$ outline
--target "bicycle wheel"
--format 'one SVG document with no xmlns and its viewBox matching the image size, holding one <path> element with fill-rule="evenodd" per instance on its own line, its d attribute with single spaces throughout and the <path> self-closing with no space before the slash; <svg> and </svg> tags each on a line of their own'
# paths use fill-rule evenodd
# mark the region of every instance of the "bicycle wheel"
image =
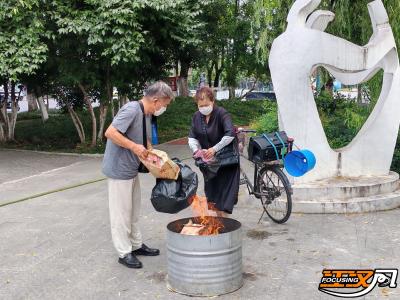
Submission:
<svg viewBox="0 0 400 300">
<path fill-rule="evenodd" d="M 292 209 L 291 189 L 290 184 L 286 176 L 278 166 L 272 167 L 263 167 L 260 171 L 257 184 L 259 193 L 263 194 L 260 198 L 263 208 L 270 218 L 275 222 L 280 224 L 284 223 L 289 219 Z"/>
</svg>

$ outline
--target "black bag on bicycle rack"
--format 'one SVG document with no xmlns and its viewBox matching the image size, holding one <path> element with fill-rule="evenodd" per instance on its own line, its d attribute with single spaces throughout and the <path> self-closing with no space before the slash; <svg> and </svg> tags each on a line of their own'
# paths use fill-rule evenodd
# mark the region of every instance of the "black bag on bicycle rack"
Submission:
<svg viewBox="0 0 400 300">
<path fill-rule="evenodd" d="M 279 160 L 285 156 L 288 151 L 289 144 L 287 135 L 285 131 L 281 131 L 262 135 L 250 138 L 248 149 L 248 156 L 250 161 L 255 162 L 265 162 Z"/>
</svg>

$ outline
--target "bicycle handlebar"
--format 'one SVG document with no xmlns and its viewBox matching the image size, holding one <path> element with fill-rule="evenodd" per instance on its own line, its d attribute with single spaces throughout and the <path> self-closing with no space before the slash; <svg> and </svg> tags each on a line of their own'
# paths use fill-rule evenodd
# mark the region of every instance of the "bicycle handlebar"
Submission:
<svg viewBox="0 0 400 300">
<path fill-rule="evenodd" d="M 257 133 L 257 131 L 253 129 L 250 129 L 238 128 L 238 133 Z"/>
</svg>

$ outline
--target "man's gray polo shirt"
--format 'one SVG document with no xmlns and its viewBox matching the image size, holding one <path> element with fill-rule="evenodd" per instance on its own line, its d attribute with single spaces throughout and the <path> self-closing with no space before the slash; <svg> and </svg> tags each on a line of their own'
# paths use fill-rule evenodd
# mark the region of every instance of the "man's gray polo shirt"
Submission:
<svg viewBox="0 0 400 300">
<path fill-rule="evenodd" d="M 138 173 L 138 169 L 140 162 L 138 157 L 131 151 L 115 144 L 109 139 L 107 141 L 106 148 L 103 160 L 103 165 L 102 172 L 108 177 L 114 179 L 126 180 L 134 178 Z M 143 144 L 143 115 L 138 101 L 134 101 L 128 103 L 121 108 L 113 120 L 112 124 L 119 132 L 132 141 L 138 144 Z M 146 116 L 147 132 L 148 139 L 151 139 L 151 121 L 150 116 Z"/>
</svg>

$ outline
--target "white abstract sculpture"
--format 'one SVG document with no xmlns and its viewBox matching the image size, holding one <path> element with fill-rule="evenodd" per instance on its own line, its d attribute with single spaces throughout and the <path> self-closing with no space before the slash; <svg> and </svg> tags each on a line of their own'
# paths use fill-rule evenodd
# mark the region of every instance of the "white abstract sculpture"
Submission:
<svg viewBox="0 0 400 300">
<path fill-rule="evenodd" d="M 399 128 L 400 118 L 400 76 L 399 61 L 395 41 L 386 10 L 381 0 L 377 0 L 367 4 L 373 28 L 373 34 L 368 44 L 364 46 L 359 46 L 348 41 L 324 32 L 327 26 L 334 18 L 334 14 L 328 11 L 315 10 L 321 2 L 320 0 L 297 0 L 292 7 L 287 18 L 288 25 L 286 31 L 274 41 L 270 54 L 269 63 L 278 104 L 280 127 L 295 139 L 295 143 L 301 147 L 312 150 L 317 158 L 316 168 L 297 182 L 305 182 L 338 176 L 353 177 L 368 175 L 377 176 L 389 173 Z M 349 145 L 341 149 L 333 150 L 329 145 L 319 117 L 311 86 L 310 76 L 319 65 L 323 67 L 344 84 L 353 85 L 367 81 L 377 73 L 380 69 L 384 69 L 383 85 L 380 97 L 373 111 L 360 131 Z"/>
</svg>

